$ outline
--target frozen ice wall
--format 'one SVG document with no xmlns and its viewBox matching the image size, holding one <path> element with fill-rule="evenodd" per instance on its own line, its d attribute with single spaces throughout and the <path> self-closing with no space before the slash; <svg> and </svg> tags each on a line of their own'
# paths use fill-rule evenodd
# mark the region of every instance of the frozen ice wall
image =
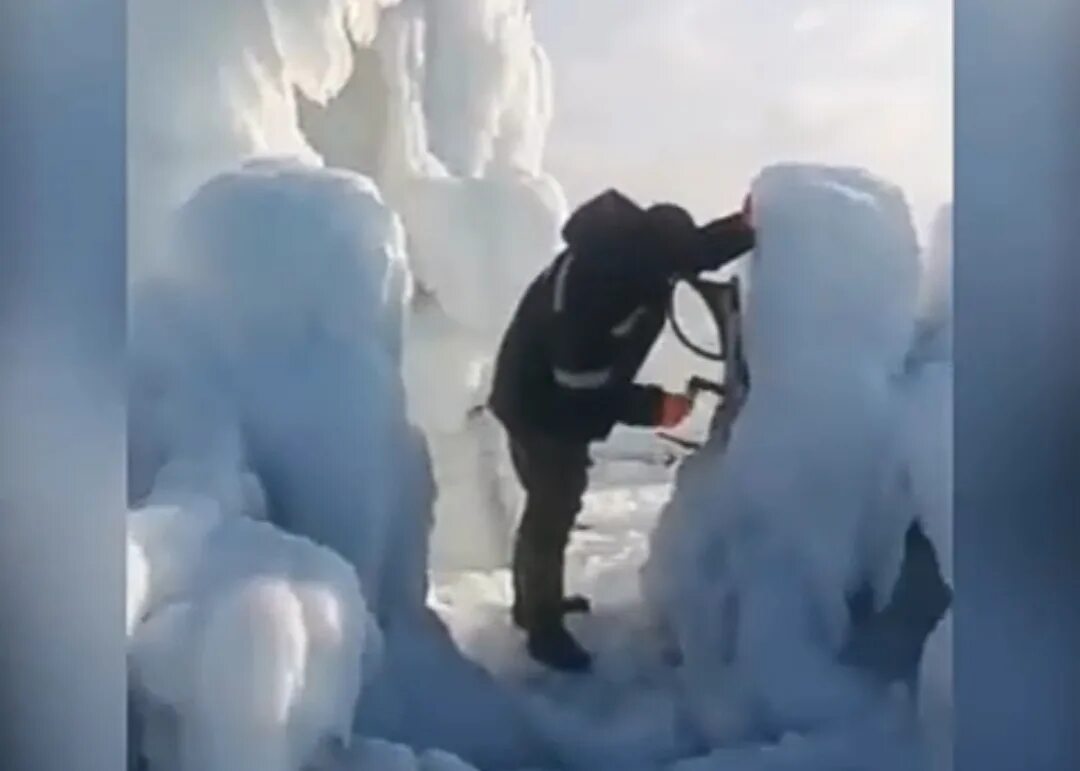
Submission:
<svg viewBox="0 0 1080 771">
<path fill-rule="evenodd" d="M 419 282 L 437 294 L 451 316 L 477 333 L 497 334 L 525 282 L 551 255 L 565 207 L 560 186 L 542 170 L 542 154 L 551 112 L 550 67 L 534 36 L 525 0 L 302 0 L 237 0 L 180 4 L 159 0 L 148 0 L 133 7 L 130 22 L 130 140 L 133 237 L 141 269 L 174 209 L 212 175 L 252 156 L 287 155 L 318 163 L 322 154 L 331 164 L 350 168 L 372 178 L 404 220 Z"/>
<path fill-rule="evenodd" d="M 951 359 L 953 324 L 952 291 L 953 266 L 952 205 L 948 204 L 940 209 L 933 223 L 928 246 L 924 253 L 924 276 L 921 284 L 917 338 L 911 355 L 917 359 Z"/>
<path fill-rule="evenodd" d="M 377 662 L 379 631 L 368 613 L 352 566 L 329 550 L 224 509 L 216 501 L 188 496 L 175 504 L 164 494 L 129 515 L 129 532 L 151 568 L 129 644 L 130 676 L 139 750 L 153 769 L 212 771 L 292 771 L 312 761 L 334 743 L 351 741 L 353 709 L 361 687 L 362 670 Z"/>
<path fill-rule="evenodd" d="M 296 114 L 297 91 L 320 103 L 336 93 L 353 70 L 351 39 L 368 43 L 376 32 L 379 9 L 391 0 L 141 0 L 130 7 L 128 19 L 129 211 L 133 277 L 150 266 L 151 254 L 158 258 L 171 214 L 210 176 L 255 155 L 289 155 L 318 163 L 318 157 L 301 131 Z"/>
<path fill-rule="evenodd" d="M 280 526 L 332 546 L 357 567 L 368 598 L 379 608 L 385 585 L 400 586 L 405 582 L 384 578 L 391 569 L 406 575 L 423 574 L 426 509 L 431 495 L 422 440 L 406 422 L 400 368 L 403 311 L 410 288 L 399 224 L 370 184 L 355 174 L 305 168 L 301 164 L 263 161 L 211 180 L 181 212 L 171 276 L 136 286 L 131 342 L 136 354 L 132 409 L 134 428 L 131 482 L 135 496 L 156 484 L 218 490 L 218 496 L 242 499 L 237 509 L 258 508 L 257 496 L 238 469 L 254 471 L 270 501 L 269 518 Z M 417 528 L 400 542 L 414 544 L 412 555 L 398 554 L 386 548 L 411 521 Z M 423 586 L 412 587 L 413 598 L 423 597 Z"/>
<path fill-rule="evenodd" d="M 951 340 L 952 334 L 952 208 L 950 204 L 939 211 L 925 260 L 926 269 L 917 335 L 910 357 L 909 371 L 905 379 L 906 409 L 902 418 L 901 447 L 901 482 L 905 483 L 914 509 L 936 549 L 945 581 L 953 585 L 953 370 Z M 920 673 L 919 708 L 920 722 L 927 737 L 934 771 L 947 771 L 952 768 L 953 746 L 952 649 L 952 615 L 951 610 L 927 641 Z"/>
<path fill-rule="evenodd" d="M 400 367 L 403 310 L 410 288 L 398 222 L 366 180 L 350 172 L 331 172 L 292 161 L 260 161 L 213 178 L 180 212 L 169 272 L 136 283 L 132 294 L 130 420 L 129 635 L 138 743 L 154 769 L 294 771 L 324 751 L 328 742 L 351 740 L 363 658 L 374 663 L 380 635 L 374 617 L 400 607 L 421 607 L 425 596 L 426 532 L 432 495 L 424 445 L 406 421 Z"/>
<path fill-rule="evenodd" d="M 534 37 L 528 8 L 522 0 L 405 0 L 382 15 L 372 52 L 360 52 L 359 65 L 339 96 L 322 109 L 303 103 L 301 121 L 313 143 L 330 161 L 372 175 L 404 222 L 410 257 L 419 288 L 406 365 L 411 410 L 430 440 L 439 492 L 433 546 L 434 566 L 492 568 L 507 560 L 513 519 L 516 513 L 515 491 L 505 489 L 493 469 L 505 461 L 501 433 L 486 413 L 474 410 L 486 396 L 488 370 L 498 339 L 528 281 L 552 258 L 559 244 L 558 229 L 567 209 L 560 186 L 543 169 L 543 150 L 551 111 L 550 74 L 546 57 Z"/>
<path fill-rule="evenodd" d="M 180 211 L 171 272 L 137 284 L 133 293 L 131 419 L 132 647 L 141 747 L 162 768 L 208 771 L 219 768 L 294 769 L 348 742 L 353 730 L 497 759 L 530 750 L 510 704 L 481 671 L 461 658 L 445 630 L 425 607 L 428 533 L 433 492 L 426 451 L 419 433 L 407 423 L 400 365 L 403 311 L 410 287 L 397 220 L 368 181 L 350 172 L 316 169 L 294 161 L 263 160 L 215 177 Z M 478 728 L 499 719 L 505 727 L 495 738 Z M 358 701 L 361 669 L 370 687 Z M 469 709 L 449 709 L 465 699 Z"/>
<path fill-rule="evenodd" d="M 407 423 L 402 357 L 421 392 L 412 405 L 432 405 L 453 444 L 468 418 L 464 405 L 482 388 L 481 325 L 461 311 L 489 308 L 479 290 L 453 313 L 438 303 L 460 288 L 430 280 L 421 287 L 434 312 L 411 319 L 430 336 L 403 341 L 412 280 L 404 255 L 432 232 L 428 264 L 438 258 L 443 282 L 515 263 L 524 245 L 549 258 L 556 220 L 545 194 L 561 202 L 556 185 L 534 171 L 536 133 L 527 132 L 529 109 L 501 105 L 483 177 L 454 177 L 429 149 L 422 91 L 423 78 L 407 60 L 428 8 L 409 2 L 391 13 L 374 2 L 230 2 L 180 7 L 140 3 L 132 18 L 132 223 L 129 614 L 138 709 L 134 737 L 160 761 L 155 768 L 213 768 L 215 763 L 295 769 L 341 737 L 357 703 L 347 695 L 358 679 L 344 662 L 364 660 L 365 688 L 352 727 L 364 735 L 450 749 L 499 767 L 536 753 L 517 710 L 482 671 L 463 659 L 438 621 L 424 606 L 433 481 L 421 435 Z M 505 48 L 508 29 L 523 40 L 529 28 L 523 6 L 509 3 L 459 42 L 445 41 L 449 55 L 487 39 Z M 464 464 L 466 479 L 440 478 L 444 502 L 475 489 L 478 461 Z M 344 612 L 377 625 L 381 634 L 327 636 Z M 134 530 L 152 513 L 178 527 L 148 529 L 167 534 L 155 548 Z M 341 124 L 317 105 L 343 87 L 340 105 L 362 94 Z M 202 687 L 229 675 L 228 698 L 216 712 Z M 464 351 L 451 370 L 429 365 L 425 352 Z M 356 587 L 336 576 L 328 546 L 355 570 Z M 506 548 L 495 533 L 481 553 L 454 559 L 489 559 Z M 479 511 L 475 521 L 456 524 L 480 543 L 486 526 Z M 485 227 L 490 208 L 508 224 L 495 241 Z M 419 215 L 409 205 L 413 191 L 428 189 L 431 203 Z M 228 665 L 249 643 L 259 654 L 250 667 Z M 466 439 L 480 452 L 491 446 L 490 425 Z M 500 84 L 487 99 L 515 101 L 522 91 Z M 545 236 L 542 250 L 521 223 L 536 223 Z M 421 758 L 422 768 L 450 763 L 437 754 Z M 324 169 L 316 148 L 347 171 Z M 380 637 L 385 656 L 374 656 L 370 643 Z M 338 681 L 338 692 L 306 684 Z M 459 443 L 442 456 L 462 457 Z M 341 162 L 360 146 L 355 164 Z"/>
<path fill-rule="evenodd" d="M 546 58 L 533 37 L 530 16 L 522 0 L 456 0 L 450 3 L 371 0 L 260 0 L 186 4 L 150 0 L 131 9 L 130 140 L 132 278 L 175 271 L 179 264 L 165 255 L 172 214 L 208 178 L 251 157 L 283 156 L 348 168 L 368 176 L 404 223 L 411 265 L 424 300 L 414 308 L 416 334 L 410 335 L 406 363 L 410 411 L 427 433 L 439 490 L 433 546 L 434 565 L 490 567 L 506 561 L 517 501 L 493 469 L 506 460 L 500 431 L 485 412 L 472 410 L 487 394 L 487 366 L 502 328 L 527 281 L 553 255 L 565 206 L 559 185 L 542 170 L 542 150 L 550 115 L 550 76 Z"/>
<path fill-rule="evenodd" d="M 389 146 L 383 157 L 383 182 L 389 198 L 405 219 L 419 282 L 433 292 L 449 315 L 488 342 L 500 333 L 525 284 L 540 267 L 552 258 L 565 208 L 560 187 L 542 168 L 543 147 L 550 118 L 550 74 L 546 58 L 533 36 L 530 16 L 523 0 L 455 0 L 439 3 L 409 0 L 389 14 L 377 44 L 391 85 L 390 136 L 412 140 L 410 146 Z"/>
<path fill-rule="evenodd" d="M 536 174 L 540 171 L 545 136 L 551 116 L 550 76 L 544 55 L 535 42 L 526 2 L 519 0 L 453 0 L 426 4 L 428 68 L 429 73 L 423 85 L 423 98 L 430 121 L 431 149 L 457 177 L 477 177 L 489 166 L 516 168 Z"/>
<path fill-rule="evenodd" d="M 752 261 L 745 336 L 752 389 L 725 452 L 713 445 L 683 466 L 675 495 L 656 532 L 643 581 L 651 604 L 684 660 L 688 693 L 698 725 L 715 742 L 825 729 L 870 713 L 886 696 L 834 661 L 848 631 L 847 595 L 864 582 L 872 583 L 880 607 L 897 575 L 909 513 L 886 507 L 883 492 L 894 474 L 894 435 L 903 400 L 896 383 L 912 340 L 919 273 L 917 242 L 902 193 L 861 170 L 782 165 L 765 170 L 753 185 L 758 242 Z"/>
</svg>

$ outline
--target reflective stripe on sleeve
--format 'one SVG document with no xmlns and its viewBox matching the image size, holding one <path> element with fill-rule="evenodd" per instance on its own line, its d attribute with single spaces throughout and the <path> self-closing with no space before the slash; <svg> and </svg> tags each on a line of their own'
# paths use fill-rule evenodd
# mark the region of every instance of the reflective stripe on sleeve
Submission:
<svg viewBox="0 0 1080 771">
<path fill-rule="evenodd" d="M 612 374 L 610 367 L 601 370 L 581 371 L 571 371 L 555 368 L 554 375 L 556 382 L 563 387 L 578 390 L 588 390 L 601 388 L 608 384 Z"/>
<path fill-rule="evenodd" d="M 569 268 L 574 258 L 573 252 L 567 252 L 566 256 L 560 264 L 555 277 L 555 283 L 553 297 L 553 308 L 556 313 L 561 313 L 565 305 L 565 287 Z"/>
<path fill-rule="evenodd" d="M 637 322 L 646 312 L 646 308 L 640 307 L 632 312 L 627 318 L 612 328 L 611 333 L 617 337 L 624 337 L 630 333 Z"/>
</svg>

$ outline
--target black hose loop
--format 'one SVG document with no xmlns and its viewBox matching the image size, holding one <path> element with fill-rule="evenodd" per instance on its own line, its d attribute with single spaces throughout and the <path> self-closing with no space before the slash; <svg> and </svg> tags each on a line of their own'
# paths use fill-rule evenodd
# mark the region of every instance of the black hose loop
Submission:
<svg viewBox="0 0 1080 771">
<path fill-rule="evenodd" d="M 705 302 L 713 314 L 713 309 L 709 305 L 708 298 L 694 279 L 686 277 L 680 277 L 676 281 L 670 296 L 667 311 L 667 315 L 676 338 L 688 349 L 695 354 L 709 361 L 721 362 L 725 360 L 722 349 L 711 351 L 694 342 L 679 323 L 675 309 L 675 297 L 678 284 L 681 280 L 695 289 Z"/>
</svg>

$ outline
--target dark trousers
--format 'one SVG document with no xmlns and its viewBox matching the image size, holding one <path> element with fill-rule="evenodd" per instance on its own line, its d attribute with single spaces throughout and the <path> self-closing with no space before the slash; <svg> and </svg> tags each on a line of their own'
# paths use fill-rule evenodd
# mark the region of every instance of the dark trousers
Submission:
<svg viewBox="0 0 1080 771">
<path fill-rule="evenodd" d="M 524 511 L 518 528 L 513 557 L 514 620 L 521 628 L 534 629 L 561 622 L 564 592 L 564 552 L 587 485 L 587 471 L 590 464 L 587 444 L 562 441 L 540 433 L 511 433 L 509 442 L 512 462 L 526 495 Z"/>
</svg>

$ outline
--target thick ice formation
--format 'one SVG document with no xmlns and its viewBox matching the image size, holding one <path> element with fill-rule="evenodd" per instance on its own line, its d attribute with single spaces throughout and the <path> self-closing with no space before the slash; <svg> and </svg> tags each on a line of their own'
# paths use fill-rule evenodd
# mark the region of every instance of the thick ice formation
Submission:
<svg viewBox="0 0 1080 771">
<path fill-rule="evenodd" d="M 550 105 L 546 63 L 533 38 L 524 3 L 480 0 L 445 9 L 409 0 L 390 14 L 380 0 L 232 1 L 191 7 L 151 1 L 133 9 L 131 40 L 132 370 L 130 498 L 139 511 L 152 504 L 191 514 L 208 507 L 232 518 L 264 519 L 336 550 L 357 569 L 364 598 L 389 638 L 410 638 L 390 649 L 359 722 L 418 743 L 461 747 L 496 762 L 531 746 L 488 678 L 460 658 L 446 633 L 423 606 L 432 487 L 421 438 L 406 422 L 400 379 L 401 322 L 408 295 L 403 255 L 407 241 L 435 312 L 425 317 L 432 337 L 463 353 L 449 370 L 420 346 L 409 360 L 415 412 L 432 427 L 437 459 L 474 458 L 461 466 L 437 463 L 444 503 L 483 500 L 473 494 L 481 468 L 489 496 L 501 484 L 480 456 L 498 452 L 489 424 L 476 431 L 467 410 L 483 388 L 483 357 L 500 322 L 480 311 L 499 307 L 504 317 L 535 262 L 550 257 L 563 204 L 558 187 L 539 168 Z M 144 639 L 161 573 L 176 569 L 178 593 L 205 579 L 204 543 L 225 524 L 186 537 L 178 530 L 171 549 L 152 553 L 132 538 L 129 612 L 133 638 Z M 289 629 L 294 577 L 284 574 L 279 584 L 249 587 L 242 576 L 222 589 L 248 616 Z M 506 552 L 510 522 L 485 522 L 485 505 L 461 507 L 478 515 L 456 528 L 490 536 L 483 549 L 461 553 L 462 538 L 441 552 L 458 561 L 499 561 Z M 317 149 L 373 181 L 343 172 L 320 171 Z M 316 108 L 344 87 L 342 122 Z M 157 630 L 210 630 L 177 614 Z M 441 698 L 469 692 L 469 709 L 452 715 Z M 486 288 L 499 269 L 514 277 L 492 298 Z M 507 726 L 496 738 L 474 728 L 498 720 Z M 420 54 L 444 62 L 438 73 L 417 66 Z M 367 149 L 347 163 L 335 149 L 343 145 Z M 211 592 L 206 608 L 228 605 Z M 415 408 L 437 404 L 437 419 Z M 177 221 L 173 214 L 198 189 Z M 316 117 L 302 123 L 301 107 Z"/>
<path fill-rule="evenodd" d="M 833 660 L 847 633 L 847 596 L 862 582 L 871 581 L 882 605 L 899 568 L 904 531 L 912 515 L 885 511 L 883 491 L 892 474 L 894 432 L 902 403 L 896 382 L 912 339 L 919 265 L 916 239 L 903 197 L 897 189 L 857 170 L 794 166 L 768 168 L 753 185 L 759 240 L 752 262 L 746 341 L 752 389 L 725 453 L 711 446 L 683 468 L 675 495 L 658 528 L 645 574 L 646 592 L 684 659 L 687 691 L 701 729 L 716 743 L 818 728 L 860 715 L 883 697 Z"/>
<path fill-rule="evenodd" d="M 411 263 L 421 290 L 406 368 L 411 410 L 430 440 L 439 491 L 432 555 L 436 568 L 492 568 L 506 563 L 515 504 L 512 492 L 504 490 L 494 469 L 506 460 L 489 415 L 474 410 L 486 396 L 486 366 L 522 290 L 559 247 L 558 229 L 567 209 L 560 186 L 542 169 L 542 153 L 550 116 L 550 74 L 546 57 L 534 38 L 526 4 L 520 0 L 457 0 L 437 3 L 405 0 L 382 15 L 372 51 L 363 53 L 350 81 L 324 111 L 306 104 L 300 116 L 315 146 L 335 163 L 372 175 L 405 224 Z"/>
<path fill-rule="evenodd" d="M 951 343 L 952 329 L 952 205 L 939 211 L 926 261 L 926 276 L 917 337 L 910 359 L 910 371 L 906 381 L 906 410 L 902 419 L 903 476 L 916 511 L 936 549 L 945 581 L 953 585 L 953 372 Z M 927 738 L 934 771 L 952 769 L 953 723 L 952 675 L 952 615 L 951 611 L 927 641 L 920 671 L 919 708 L 920 723 Z"/>
<path fill-rule="evenodd" d="M 132 308 L 131 469 L 132 527 L 164 505 L 176 527 L 156 531 L 155 544 L 137 538 L 131 554 L 145 556 L 150 576 L 146 605 L 153 612 L 161 596 L 180 598 L 154 613 L 136 607 L 135 660 L 140 669 L 171 674 L 180 666 L 207 667 L 215 679 L 228 674 L 213 668 L 259 637 L 258 671 L 234 667 L 236 699 L 216 707 L 184 692 L 174 680 L 139 676 L 152 726 L 160 726 L 153 704 L 173 709 L 180 732 L 190 731 L 199 771 L 219 762 L 283 763 L 293 769 L 330 736 L 340 736 L 353 719 L 357 691 L 337 693 L 313 684 L 314 668 L 346 688 L 371 634 L 311 662 L 311 643 L 329 624 L 327 613 L 362 621 L 367 604 L 386 641 L 386 653 L 358 713 L 356 728 L 419 746 L 437 746 L 497 762 L 533 751 L 513 705 L 480 670 L 465 662 L 426 605 L 427 535 L 434 491 L 422 437 L 407 423 L 401 369 L 402 313 L 411 287 L 403 256 L 400 225 L 367 181 L 351 172 L 314 169 L 293 161 L 265 161 L 214 178 L 181 210 L 170 270 L 136 285 Z M 320 547 L 285 536 L 281 530 L 301 535 L 343 556 L 358 579 L 358 589 L 303 565 L 320 562 Z M 263 703 L 316 705 L 288 709 L 287 728 L 272 737 Z M 249 758 L 234 754 L 255 744 L 270 755 Z M 497 720 L 505 727 L 496 737 L 479 728 Z M 314 695 L 291 684 L 299 671 Z M 297 553 L 283 562 L 276 554 L 287 547 Z M 219 737 L 236 735 L 236 743 L 219 746 Z M 163 742 L 155 733 L 149 742 L 156 752 Z M 464 699 L 468 709 L 448 709 Z M 225 541 L 232 550 L 212 551 Z"/>
<path fill-rule="evenodd" d="M 265 0 L 186 4 L 150 0 L 133 7 L 131 16 L 130 143 L 132 279 L 177 269 L 166 250 L 172 213 L 208 178 L 255 156 L 290 156 L 318 165 L 320 158 L 369 176 L 405 222 L 414 271 L 436 301 L 416 309 L 428 342 L 411 346 L 407 370 L 411 409 L 429 437 L 439 489 L 433 550 L 435 565 L 488 566 L 506 561 L 515 503 L 511 493 L 503 489 L 488 460 L 505 454 L 488 415 L 468 413 L 484 395 L 483 364 L 525 280 L 552 254 L 564 206 L 559 186 L 541 170 L 540 156 L 550 114 L 550 78 L 545 57 L 532 36 L 530 19 L 522 0 L 473 0 L 451 4 L 380 0 L 315 0 L 299 3 Z M 468 512 L 468 519 L 451 521 L 450 511 Z M 324 115 L 317 108 L 340 92 Z M 467 541 L 458 535 L 465 530 L 477 535 Z"/>
<path fill-rule="evenodd" d="M 566 207 L 559 185 L 542 170 L 542 154 L 551 114 L 550 73 L 546 56 L 535 40 L 524 0 L 455 0 L 438 3 L 406 0 L 382 14 L 372 53 L 366 52 L 340 96 L 321 111 L 310 105 L 301 112 L 302 123 L 319 149 L 334 163 L 372 176 L 404 220 L 417 279 L 455 322 L 486 342 L 499 334 L 523 287 L 539 267 L 551 258 Z M 359 129 L 365 141 L 343 142 L 340 137 L 354 137 Z"/>
<path fill-rule="evenodd" d="M 132 696 L 137 708 L 141 750 L 153 768 L 175 768 L 181 771 L 294 770 L 313 760 L 333 741 L 346 743 L 351 739 L 353 710 L 361 685 L 361 663 L 375 664 L 379 647 L 379 631 L 366 609 L 354 570 L 332 551 L 223 509 L 210 499 L 198 503 L 190 497 L 181 504 L 152 503 L 129 514 L 129 530 L 151 565 L 149 587 L 130 645 Z"/>
<path fill-rule="evenodd" d="M 489 344 L 500 334 L 519 295 L 536 270 L 552 258 L 566 206 L 559 185 L 542 169 L 542 154 L 550 117 L 550 74 L 546 57 L 534 38 L 524 0 L 461 0 L 445 3 L 406 2 L 388 14 L 376 45 L 389 78 L 389 122 L 392 136 L 415 137 L 413 148 L 387 147 L 380 182 L 405 221 L 418 281 L 435 294 L 446 313 Z"/>
<path fill-rule="evenodd" d="M 398 599 L 383 592 L 405 591 L 405 576 L 424 575 L 424 535 L 431 492 L 422 440 L 406 422 L 399 364 L 403 307 L 410 290 L 399 225 L 370 185 L 352 173 L 311 170 L 292 163 L 260 162 L 210 181 L 182 211 L 172 276 L 138 286 L 134 299 L 132 347 L 134 351 L 132 487 L 135 499 L 155 485 L 214 491 L 250 514 L 264 504 L 244 472 L 253 472 L 270 498 L 269 517 L 278 525 L 333 547 L 357 567 L 367 597 L 375 610 Z M 424 589 L 412 578 L 412 602 L 421 601 Z"/>
<path fill-rule="evenodd" d="M 129 9 L 129 40 L 129 191 L 133 277 L 150 268 L 163 269 L 159 252 L 173 212 L 208 178 L 254 156 L 289 155 L 315 163 L 320 160 L 303 134 L 296 116 L 297 91 L 320 104 L 338 91 L 353 69 L 351 40 L 369 43 L 377 28 L 379 9 L 393 0 L 199 0 L 182 4 L 166 0 L 143 0 Z"/>
<path fill-rule="evenodd" d="M 403 306 L 410 290 L 398 222 L 361 177 L 266 160 L 215 178 L 181 212 L 172 272 L 137 285 L 133 296 L 130 496 L 136 507 L 129 517 L 131 652 L 137 703 L 143 706 L 144 749 L 158 765 L 193 771 L 220 769 L 298 769 L 330 738 L 350 739 L 362 657 L 377 649 L 378 631 L 368 611 L 424 602 L 425 529 L 431 494 L 424 446 L 406 422 L 399 368 Z M 291 536 L 260 518 L 321 543 Z"/>
</svg>

